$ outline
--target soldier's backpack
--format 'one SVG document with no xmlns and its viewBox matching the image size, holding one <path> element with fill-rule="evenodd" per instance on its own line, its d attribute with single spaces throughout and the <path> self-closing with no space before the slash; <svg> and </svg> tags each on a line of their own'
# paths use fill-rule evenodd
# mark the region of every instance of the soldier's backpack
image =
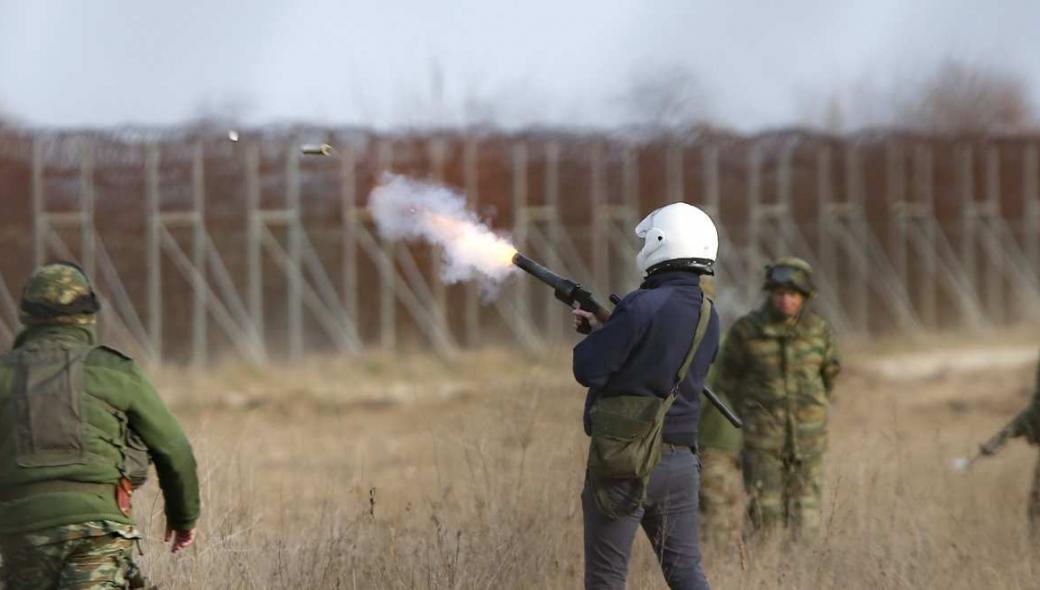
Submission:
<svg viewBox="0 0 1040 590">
<path fill-rule="evenodd" d="M 16 434 L 16 463 L 22 468 L 55 467 L 87 463 L 87 455 L 84 370 L 86 357 L 98 347 L 65 342 L 39 341 L 30 343 L 8 355 L 6 361 L 14 364 L 16 377 L 11 401 L 18 425 Z M 121 426 L 118 438 L 109 441 L 119 447 L 123 462 L 118 466 L 123 477 L 136 489 L 146 481 L 150 459 L 147 448 L 130 427 L 126 414 L 115 407 L 108 406 L 109 411 L 115 416 Z"/>
<path fill-rule="evenodd" d="M 712 301 L 704 295 L 700 309 L 700 315 L 691 346 L 676 376 L 674 384 L 666 397 L 630 395 L 614 395 L 598 398 L 590 408 L 591 438 L 588 456 L 588 475 L 599 510 L 610 518 L 630 514 L 644 502 L 651 474 L 661 460 L 663 426 L 666 415 L 678 395 L 680 386 L 707 331 L 711 315 Z M 609 489 L 620 479 L 636 482 L 635 493 L 630 495 L 622 502 L 610 499 Z"/>
</svg>

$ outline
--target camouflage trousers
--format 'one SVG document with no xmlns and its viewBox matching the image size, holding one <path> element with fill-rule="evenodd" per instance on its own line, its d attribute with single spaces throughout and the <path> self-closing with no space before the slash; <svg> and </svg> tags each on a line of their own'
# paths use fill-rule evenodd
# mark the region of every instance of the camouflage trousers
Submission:
<svg viewBox="0 0 1040 590">
<path fill-rule="evenodd" d="M 746 448 L 742 454 L 745 486 L 750 496 L 748 514 L 752 527 L 757 531 L 767 531 L 788 527 L 801 536 L 814 537 L 820 530 L 823 469 L 823 454 L 819 453 L 796 459 L 774 451 L 763 451 Z"/>
<path fill-rule="evenodd" d="M 746 498 L 741 472 L 739 452 L 706 448 L 699 450 L 702 465 L 700 494 L 701 530 L 705 544 L 723 547 L 731 545 L 739 540 L 744 521 Z"/>
<path fill-rule="evenodd" d="M 0 553 L 3 559 L 4 590 L 92 590 L 133 588 L 129 580 L 140 576 L 131 556 L 135 542 L 139 535 L 132 526 L 106 521 L 97 521 L 49 528 L 28 533 L 4 536 L 0 540 Z"/>
</svg>

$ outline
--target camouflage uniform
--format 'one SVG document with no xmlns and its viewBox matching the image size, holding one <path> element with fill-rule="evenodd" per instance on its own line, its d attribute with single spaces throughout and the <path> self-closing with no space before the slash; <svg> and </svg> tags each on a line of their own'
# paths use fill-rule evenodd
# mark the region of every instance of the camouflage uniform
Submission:
<svg viewBox="0 0 1040 590">
<path fill-rule="evenodd" d="M 828 409 L 832 387 L 840 367 L 834 339 L 829 325 L 821 316 L 803 309 L 796 318 L 785 318 L 767 301 L 761 308 L 742 317 L 731 328 L 718 361 L 717 388 L 733 401 L 745 423 L 742 454 L 745 486 L 750 496 L 749 517 L 755 529 L 770 529 L 789 524 L 800 532 L 812 534 L 819 529 L 823 457 L 826 447 Z M 805 284 L 797 286 L 807 297 L 812 295 L 811 270 L 805 262 L 795 259 L 781 259 L 769 269 L 785 266 L 788 271 L 793 267 L 804 273 Z"/>
<path fill-rule="evenodd" d="M 0 539 L 0 545 L 4 558 L 4 575 L 8 582 L 8 587 L 81 589 L 142 587 L 130 585 L 131 571 L 137 570 L 132 558 L 134 543 L 140 536 L 133 526 L 109 521 L 90 522 L 49 528 L 17 535 L 9 535 Z"/>
<path fill-rule="evenodd" d="M 702 409 L 698 433 L 698 446 L 701 463 L 701 482 L 700 495 L 701 529 L 706 544 L 724 547 L 739 540 L 744 517 L 746 499 L 740 465 L 740 451 L 742 443 L 741 431 L 733 427 L 713 405 L 704 403 Z M 717 382 L 714 369 L 709 379 L 717 393 Z M 730 403 L 723 394 L 718 394 L 724 403 Z"/>
<path fill-rule="evenodd" d="M 63 588 L 84 589 L 144 587 L 143 579 L 131 557 L 137 533 L 129 506 L 130 488 L 144 482 L 150 456 L 154 459 L 166 502 L 167 525 L 176 530 L 192 530 L 199 514 L 198 481 L 190 445 L 175 420 L 134 362 L 111 348 L 96 345 L 94 323 L 99 306 L 88 280 L 78 267 L 60 262 L 44 266 L 33 275 L 23 292 L 20 317 L 25 327 L 16 340 L 14 350 L 0 358 L 0 542 L 6 590 Z"/>
</svg>

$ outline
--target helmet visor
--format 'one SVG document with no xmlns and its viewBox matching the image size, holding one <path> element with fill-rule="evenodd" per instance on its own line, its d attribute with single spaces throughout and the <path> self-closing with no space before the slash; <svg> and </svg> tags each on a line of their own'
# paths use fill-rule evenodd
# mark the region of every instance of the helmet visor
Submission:
<svg viewBox="0 0 1040 590">
<path fill-rule="evenodd" d="M 769 269 L 767 273 L 767 279 L 770 283 L 781 284 L 793 284 L 799 279 L 802 272 L 798 269 L 786 266 L 776 266 Z"/>
<path fill-rule="evenodd" d="M 784 265 L 778 265 L 768 269 L 766 275 L 766 280 L 767 286 L 772 288 L 781 287 L 791 288 L 806 295 L 810 294 L 813 290 L 812 282 L 805 271 L 801 269 Z"/>
</svg>

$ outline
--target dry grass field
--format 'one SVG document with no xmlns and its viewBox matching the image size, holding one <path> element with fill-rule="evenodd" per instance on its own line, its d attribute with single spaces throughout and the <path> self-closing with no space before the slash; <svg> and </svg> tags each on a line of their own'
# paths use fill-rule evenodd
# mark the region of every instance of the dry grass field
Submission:
<svg viewBox="0 0 1040 590">
<path fill-rule="evenodd" d="M 536 358 L 500 350 L 469 354 L 448 365 L 423 357 L 315 358 L 299 366 L 256 369 L 230 365 L 206 374 L 167 371 L 156 375 L 157 383 L 193 438 L 202 470 L 204 510 L 199 543 L 184 556 L 171 557 L 160 547 L 161 507 L 154 481 L 138 499 L 137 511 L 149 533 L 143 560 L 152 579 L 168 588 L 580 588 L 582 561 L 579 497 L 585 440 L 579 426 L 583 392 L 570 378 L 568 349 L 561 348 Z M 824 536 L 818 542 L 795 545 L 778 540 L 707 549 L 706 568 L 715 589 L 807 589 L 1038 588 L 1040 568 L 1028 536 L 1023 512 L 1037 452 L 1016 440 L 997 458 L 978 463 L 968 474 L 950 471 L 948 460 L 971 451 L 1026 403 L 1035 370 L 1026 340 L 1016 351 L 996 337 L 993 345 L 918 356 L 904 343 L 883 357 L 875 346 L 850 353 L 833 417 L 832 448 L 828 458 Z M 629 579 L 629 588 L 665 588 L 645 538 L 638 538 Z"/>
</svg>

